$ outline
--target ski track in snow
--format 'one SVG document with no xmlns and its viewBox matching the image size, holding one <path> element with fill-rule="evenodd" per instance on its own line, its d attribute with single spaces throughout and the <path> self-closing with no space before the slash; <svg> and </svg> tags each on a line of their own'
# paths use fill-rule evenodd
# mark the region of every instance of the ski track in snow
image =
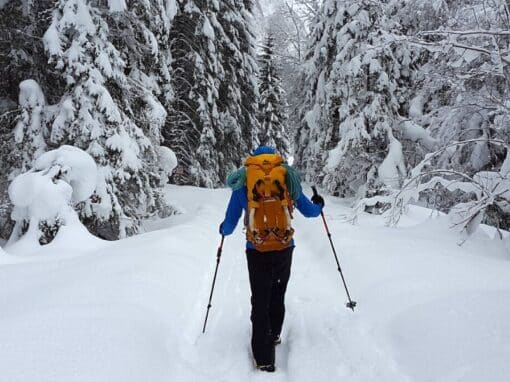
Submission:
<svg viewBox="0 0 510 382">
<path fill-rule="evenodd" d="M 287 314 L 282 335 L 283 342 L 276 349 L 277 371 L 273 374 L 255 371 L 250 348 L 250 295 L 243 236 L 240 227 L 225 241 L 206 333 L 202 332 L 219 242 L 217 227 L 222 219 L 229 195 L 228 190 L 210 190 L 171 186 L 167 196 L 183 210 L 183 215 L 145 223 L 148 233 L 95 248 L 72 257 L 63 250 L 22 257 L 23 261 L 0 255 L 0 304 L 4 313 L 0 318 L 0 381 L 39 381 L 245 381 L 397 381 L 504 381 L 510 375 L 506 361 L 510 355 L 510 300 L 509 257 L 501 245 L 480 232 L 462 247 L 457 246 L 458 237 L 447 229 L 444 221 L 429 217 L 429 212 L 416 209 L 402 219 L 402 228 L 384 228 L 380 217 L 363 216 L 357 226 L 342 223 L 342 216 L 350 212 L 343 201 L 327 198 L 326 215 L 352 297 L 359 304 L 354 313 L 345 307 L 346 297 L 321 219 L 304 219 L 296 212 L 296 245 L 286 299 Z"/>
</svg>

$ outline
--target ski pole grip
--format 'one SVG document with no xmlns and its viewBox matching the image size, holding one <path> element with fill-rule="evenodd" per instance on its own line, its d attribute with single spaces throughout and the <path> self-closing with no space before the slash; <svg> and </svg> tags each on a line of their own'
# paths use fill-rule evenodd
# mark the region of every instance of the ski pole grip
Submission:
<svg viewBox="0 0 510 382">
<path fill-rule="evenodd" d="M 314 186 L 312 186 L 313 195 L 315 196 L 318 195 L 318 192 L 316 187 Z"/>
</svg>

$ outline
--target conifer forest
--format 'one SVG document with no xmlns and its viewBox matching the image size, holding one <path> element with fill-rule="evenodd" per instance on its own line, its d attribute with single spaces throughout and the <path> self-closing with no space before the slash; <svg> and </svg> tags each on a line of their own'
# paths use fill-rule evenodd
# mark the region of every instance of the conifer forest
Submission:
<svg viewBox="0 0 510 382">
<path fill-rule="evenodd" d="M 303 382 L 506 382 L 510 380 L 510 27 L 510 0 L 0 0 L 0 382 L 236 382 L 261 380 Z"/>
<path fill-rule="evenodd" d="M 175 211 L 160 195 L 165 183 L 221 188 L 229 172 L 241 166 L 244 158 L 259 144 L 274 146 L 280 153 L 293 160 L 304 180 L 318 185 L 332 195 L 352 198 L 357 210 L 388 214 L 396 220 L 408 203 L 420 203 L 453 215 L 454 220 L 468 231 L 481 222 L 503 229 L 510 229 L 509 180 L 509 64 L 510 20 L 509 3 L 502 0 L 445 1 L 403 0 L 285 0 L 267 3 L 249 0 L 101 0 L 1 0 L 0 5 L 0 215 L 0 236 L 6 241 L 14 230 L 13 204 L 8 195 L 9 183 L 18 175 L 31 169 L 39 155 L 66 144 L 79 148 L 91 155 L 99 169 L 93 194 L 73 206 L 87 229 L 102 238 L 115 239 L 139 232 L 141 220 L 154 215 L 167 216 Z"/>
</svg>

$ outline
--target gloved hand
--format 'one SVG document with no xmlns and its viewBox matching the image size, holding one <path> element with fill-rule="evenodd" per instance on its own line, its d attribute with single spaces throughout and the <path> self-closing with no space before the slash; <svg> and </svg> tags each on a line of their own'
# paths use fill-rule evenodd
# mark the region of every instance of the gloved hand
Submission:
<svg viewBox="0 0 510 382">
<path fill-rule="evenodd" d="M 325 204 L 323 197 L 317 193 L 313 195 L 311 199 L 312 203 L 316 204 L 320 206 L 323 208 Z"/>
<path fill-rule="evenodd" d="M 220 235 L 224 236 L 222 235 L 224 235 L 223 230 L 223 223 L 224 225 L 223 221 L 219 226 L 219 231 Z"/>
</svg>

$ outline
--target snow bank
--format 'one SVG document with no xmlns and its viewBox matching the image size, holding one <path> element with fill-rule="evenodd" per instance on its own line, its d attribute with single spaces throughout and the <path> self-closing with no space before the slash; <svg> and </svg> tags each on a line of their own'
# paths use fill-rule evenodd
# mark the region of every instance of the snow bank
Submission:
<svg viewBox="0 0 510 382">
<path fill-rule="evenodd" d="M 82 227 L 72 205 L 85 200 L 94 192 L 97 176 L 97 167 L 93 159 L 85 152 L 77 148 L 69 146 L 63 146 L 58 149 L 50 151 L 40 156 L 35 162 L 33 169 L 16 177 L 9 186 L 9 196 L 14 206 L 12 214 L 12 218 L 16 223 L 15 227 L 8 244 L 11 252 L 21 252 L 36 248 L 40 244 L 46 244 L 58 236 L 60 226 L 72 227 L 79 232 L 87 231 Z"/>
<path fill-rule="evenodd" d="M 23 263 L 24 259 L 18 256 L 15 256 L 10 254 L 5 251 L 0 247 L 0 266 L 10 264 L 16 264 Z"/>
</svg>

